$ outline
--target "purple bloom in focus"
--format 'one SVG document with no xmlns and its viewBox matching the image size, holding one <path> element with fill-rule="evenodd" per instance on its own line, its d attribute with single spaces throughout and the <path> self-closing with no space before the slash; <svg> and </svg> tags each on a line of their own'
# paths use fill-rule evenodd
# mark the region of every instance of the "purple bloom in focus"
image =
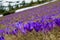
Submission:
<svg viewBox="0 0 60 40">
<path fill-rule="evenodd" d="M 38 31 L 42 30 L 40 22 L 36 22 L 35 24 L 34 22 L 34 28 L 37 33 Z"/>
<path fill-rule="evenodd" d="M 59 26 L 60 26 L 60 18 L 56 18 L 58 19 L 55 19 L 55 23 Z"/>
<path fill-rule="evenodd" d="M 33 24 L 32 23 L 28 23 L 24 25 L 24 30 L 26 30 L 30 32 L 33 30 Z"/>
<path fill-rule="evenodd" d="M 33 22 L 28 22 L 28 23 L 24 25 L 24 29 L 30 32 L 31 32 L 34 28 L 37 33 L 39 30 L 42 30 L 40 22 L 35 22 L 31 21 Z"/>
<path fill-rule="evenodd" d="M 52 30 L 54 25 L 52 20 L 50 23 L 49 19 L 50 20 L 52 19 L 49 18 L 45 18 L 44 20 L 44 17 L 41 21 L 42 26 L 43 30 L 42 31 L 44 32 Z"/>
<path fill-rule="evenodd" d="M 25 34 L 26 32 L 23 28 L 24 24 L 22 22 L 18 22 L 17 24 L 16 22 L 16 28 L 20 30 L 21 32 Z"/>
<path fill-rule="evenodd" d="M 54 24 L 50 23 L 46 22 L 48 23 L 44 26 L 45 31 L 47 28 L 47 31 L 49 31 L 53 29 L 53 25 Z"/>
<path fill-rule="evenodd" d="M 0 36 L 0 40 L 5 40 L 3 36 Z"/>
</svg>

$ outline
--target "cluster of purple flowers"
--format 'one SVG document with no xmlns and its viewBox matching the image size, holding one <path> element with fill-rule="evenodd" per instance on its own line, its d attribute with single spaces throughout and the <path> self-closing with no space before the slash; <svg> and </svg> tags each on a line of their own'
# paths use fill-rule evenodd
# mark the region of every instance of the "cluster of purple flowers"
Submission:
<svg viewBox="0 0 60 40">
<path fill-rule="evenodd" d="M 18 29 L 15 29 L 11 30 L 11 29 L 7 27 L 8 28 L 6 28 L 2 30 L 0 30 L 0 40 L 5 40 L 4 37 L 5 34 L 10 35 L 10 34 L 17 35 L 18 31 Z"/>
<path fill-rule="evenodd" d="M 5 40 L 3 36 L 0 36 L 0 40 Z"/>
<path fill-rule="evenodd" d="M 27 31 L 31 32 L 33 29 L 37 32 L 42 31 L 42 32 L 46 32 L 52 30 L 54 27 L 56 23 L 56 21 L 54 21 L 54 20 L 58 20 L 58 21 L 60 20 L 56 19 L 53 20 L 53 19 L 49 17 L 45 17 L 47 18 L 43 18 L 39 21 L 38 19 L 36 22 L 32 21 L 26 22 L 28 23 L 18 22 L 17 21 L 16 26 L 22 33 L 26 33 Z M 52 21 L 50 21 L 48 20 L 52 20 Z"/>
<path fill-rule="evenodd" d="M 35 30 L 36 32 L 42 31 L 42 32 L 46 32 L 52 30 L 54 28 L 55 24 L 57 25 L 60 26 L 60 18 L 52 18 L 47 16 L 47 15 L 51 15 L 54 14 L 54 16 L 60 15 L 60 6 L 58 5 L 57 4 L 60 4 L 60 3 L 57 2 L 57 4 L 55 5 L 55 4 L 50 5 L 52 6 L 52 8 L 50 8 L 50 6 L 42 6 L 42 7 L 35 8 L 24 12 L 19 12 L 19 13 L 16 13 L 12 15 L 8 15 L 4 17 L 4 19 L 0 22 L 0 24 L 3 24 L 7 26 L 5 29 L 0 29 L 0 40 L 6 40 L 4 39 L 4 36 L 3 36 L 4 34 L 8 34 L 9 35 L 9 34 L 17 35 L 19 29 L 22 33 L 26 34 L 28 31 L 31 32 L 31 31 Z M 34 21 L 29 21 L 30 22 L 24 23 L 19 21 L 19 22 L 16 21 L 17 18 L 20 19 L 21 16 L 21 19 L 24 21 L 25 20 L 24 17 L 28 18 L 27 17 L 29 18 L 30 16 L 36 15 L 37 14 L 40 15 L 38 19 L 40 18 L 40 16 L 44 16 L 43 18 L 41 17 L 42 19 L 35 22 Z M 12 24 L 13 26 L 15 26 L 15 29 L 13 28 L 13 30 L 11 30 L 11 28 L 8 27 L 8 26 L 11 26 L 10 24 Z M 24 16 L 26 13 L 28 16 Z M 53 20 L 53 21 L 49 21 L 49 20 Z M 41 15 L 41 14 L 44 14 L 44 15 Z M 15 24 L 12 24 L 12 23 L 15 23 Z M 14 22 L 16 21 L 17 23 Z M 46 14 L 44 14 L 45 12 Z M 22 16 L 24 16 L 23 18 Z M 35 18 L 33 19 L 34 20 Z M 34 11 L 32 12 L 32 11 Z M 16 15 L 18 15 L 16 16 Z M 29 16 L 29 15 L 31 15 Z M 57 11 L 57 12 L 56 11 Z M 44 16 L 45 15 L 45 16 Z M 14 17 L 13 17 L 14 16 Z M 28 17 L 29 16 L 29 17 Z M 36 18 L 37 19 L 37 18 Z"/>
<path fill-rule="evenodd" d="M 54 21 L 55 21 L 56 25 L 60 26 L 60 18 L 56 18 Z"/>
<path fill-rule="evenodd" d="M 0 30 L 0 40 L 5 40 L 3 34 L 4 34 L 4 30 Z"/>
<path fill-rule="evenodd" d="M 6 34 L 10 34 L 17 35 L 19 29 L 22 33 L 27 34 L 25 33 L 30 32 L 34 30 L 37 32 L 42 31 L 42 32 L 46 32 L 52 30 L 53 30 L 54 26 L 54 24 L 56 24 L 60 26 L 60 18 L 57 18 L 53 20 L 52 18 L 48 17 L 44 18 L 44 16 L 40 21 L 38 20 L 34 22 L 35 21 L 30 21 L 26 23 L 20 22 L 15 23 L 15 30 L 14 28 L 11 32 L 11 28 L 6 27 L 6 28 L 2 30 L 1 28 L 0 33 L 1 37 L 0 35 L 0 40 L 4 40 L 3 34 L 5 33 Z M 50 21 L 51 20 L 53 21 Z"/>
</svg>

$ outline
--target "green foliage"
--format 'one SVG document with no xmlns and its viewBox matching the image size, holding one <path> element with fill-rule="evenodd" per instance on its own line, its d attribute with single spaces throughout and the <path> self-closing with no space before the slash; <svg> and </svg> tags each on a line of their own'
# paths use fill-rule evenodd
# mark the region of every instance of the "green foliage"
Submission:
<svg viewBox="0 0 60 40">
<path fill-rule="evenodd" d="M 0 9 L 0 14 L 1 14 L 6 10 L 3 10 L 3 6 L 1 4 Z"/>
<path fill-rule="evenodd" d="M 10 11 L 5 11 L 3 14 L 3 16 L 7 15 L 12 14 L 16 11 L 12 10 Z"/>
<path fill-rule="evenodd" d="M 22 5 L 25 6 L 25 1 L 26 0 L 22 1 Z"/>
<path fill-rule="evenodd" d="M 0 10 L 0 14 L 1 14 L 5 11 L 3 10 L 4 9 Z"/>
<path fill-rule="evenodd" d="M 14 9 L 13 6 L 11 6 L 10 2 L 8 6 L 9 7 L 9 11 L 13 10 Z"/>
<path fill-rule="evenodd" d="M 31 7 L 33 3 L 34 4 L 33 0 L 31 0 L 30 5 Z"/>
<path fill-rule="evenodd" d="M 28 7 L 39 4 L 49 1 L 52 1 L 50 0 L 41 0 L 43 1 L 37 0 L 37 2 L 33 2 L 33 0 L 30 1 L 32 2 L 28 3 L 25 3 L 25 0 L 21 2 L 23 3 L 19 4 L 24 6 L 19 7 L 17 4 L 15 9 L 14 7 L 13 9 L 13 5 L 12 7 L 10 3 L 12 2 L 9 2 L 8 8 L 9 6 L 9 11 L 3 10 L 2 6 L 1 5 L 2 10 L 1 8 L 0 13 L 1 14 L 5 15 L 3 16 L 11 14 L 15 12 L 15 10 Z M 19 3 L 19 1 L 16 2 Z"/>
<path fill-rule="evenodd" d="M 17 4 L 16 6 L 17 10 L 19 7 Z"/>
<path fill-rule="evenodd" d="M 39 2 L 41 1 L 37 0 L 38 3 L 41 3 Z"/>
</svg>

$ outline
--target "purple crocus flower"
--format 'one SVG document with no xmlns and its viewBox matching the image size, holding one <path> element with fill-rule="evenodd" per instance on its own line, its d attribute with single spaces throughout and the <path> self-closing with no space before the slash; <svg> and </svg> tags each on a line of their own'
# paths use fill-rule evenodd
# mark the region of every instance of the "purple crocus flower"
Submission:
<svg viewBox="0 0 60 40">
<path fill-rule="evenodd" d="M 0 31 L 0 35 L 3 35 L 4 31 L 4 30 L 1 29 Z"/>
<path fill-rule="evenodd" d="M 60 18 L 57 18 L 54 20 L 57 25 L 60 26 Z"/>
<path fill-rule="evenodd" d="M 5 40 L 3 36 L 0 36 L 0 40 Z"/>
<path fill-rule="evenodd" d="M 16 24 L 16 28 L 20 30 L 24 35 L 26 32 L 23 28 L 23 25 L 25 25 L 21 22 L 17 22 Z"/>
<path fill-rule="evenodd" d="M 14 35 L 17 35 L 18 31 L 18 29 L 13 29 L 11 33 Z"/>
<path fill-rule="evenodd" d="M 30 32 L 33 30 L 33 26 L 32 22 L 28 22 L 27 24 L 24 24 L 24 30 L 26 30 Z"/>
<path fill-rule="evenodd" d="M 51 23 L 46 22 L 48 23 L 44 26 L 45 28 L 45 30 L 49 31 L 53 29 L 53 24 Z"/>
<path fill-rule="evenodd" d="M 21 29 L 23 25 L 23 23 L 22 22 L 18 22 L 14 25 L 16 25 L 16 28 Z"/>
<path fill-rule="evenodd" d="M 42 28 L 43 30 L 41 31 L 46 32 L 52 30 L 54 25 L 52 20 L 51 22 L 48 21 L 52 19 L 49 18 L 46 18 L 41 20 Z"/>
<path fill-rule="evenodd" d="M 11 33 L 11 29 L 7 27 L 6 29 L 5 27 L 5 32 L 6 34 L 10 34 Z"/>
<path fill-rule="evenodd" d="M 53 21 L 50 22 L 47 18 L 44 24 L 44 28 L 48 29 L 46 30 L 51 30 L 53 27 Z"/>
<path fill-rule="evenodd" d="M 34 23 L 34 28 L 36 32 L 43 30 L 42 29 L 41 25 L 39 21 L 38 21 Z"/>
</svg>

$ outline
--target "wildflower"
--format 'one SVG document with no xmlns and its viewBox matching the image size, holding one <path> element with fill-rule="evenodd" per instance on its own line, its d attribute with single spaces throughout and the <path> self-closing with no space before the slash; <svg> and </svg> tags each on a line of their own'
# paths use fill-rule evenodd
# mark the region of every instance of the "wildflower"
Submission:
<svg viewBox="0 0 60 40">
<path fill-rule="evenodd" d="M 46 32 L 52 30 L 54 25 L 53 23 L 53 21 L 50 22 L 49 20 L 51 20 L 50 18 L 43 19 L 41 20 L 42 30 L 43 32 Z M 48 20 L 49 19 L 49 20 Z"/>
<path fill-rule="evenodd" d="M 10 34 L 11 33 L 11 29 L 9 28 L 5 28 L 5 32 L 6 34 Z"/>
<path fill-rule="evenodd" d="M 50 23 L 47 22 L 46 26 L 45 26 L 48 32 L 49 31 L 53 29 L 53 25 L 54 24 Z"/>
<path fill-rule="evenodd" d="M 12 32 L 13 35 L 17 35 L 18 31 L 18 29 L 13 29 Z"/>
<path fill-rule="evenodd" d="M 42 30 L 40 22 L 36 22 L 35 24 L 34 22 L 34 28 L 37 33 L 38 31 Z"/>
<path fill-rule="evenodd" d="M 23 28 L 23 25 L 25 25 L 21 22 L 17 22 L 16 24 L 16 28 L 20 30 L 24 35 L 26 32 Z"/>
<path fill-rule="evenodd" d="M 24 25 L 24 29 L 30 32 L 34 29 L 33 28 L 32 23 L 28 23 Z"/>
<path fill-rule="evenodd" d="M 0 40 L 5 40 L 3 36 L 0 36 Z"/>
<path fill-rule="evenodd" d="M 4 31 L 5 30 L 0 30 L 0 35 L 3 35 Z"/>
<path fill-rule="evenodd" d="M 23 25 L 23 23 L 21 22 L 17 22 L 16 24 L 16 28 L 21 29 Z"/>
<path fill-rule="evenodd" d="M 59 27 L 60 25 L 60 18 L 56 18 L 55 21 L 55 22 Z"/>
</svg>

